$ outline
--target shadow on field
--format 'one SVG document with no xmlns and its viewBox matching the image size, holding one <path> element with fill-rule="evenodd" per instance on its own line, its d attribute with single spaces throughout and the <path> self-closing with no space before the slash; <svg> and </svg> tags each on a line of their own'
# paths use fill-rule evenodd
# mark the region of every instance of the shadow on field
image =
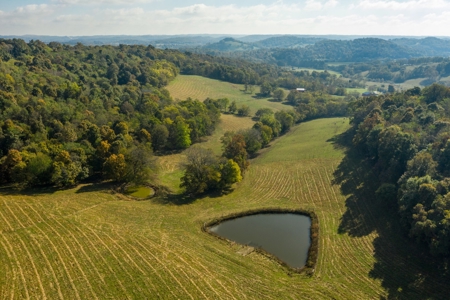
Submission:
<svg viewBox="0 0 450 300">
<path fill-rule="evenodd" d="M 176 205 L 180 206 L 190 204 L 198 200 L 205 198 L 216 198 L 221 197 L 231 192 L 233 190 L 231 189 L 220 192 L 212 192 L 199 195 L 179 194 L 174 194 L 167 190 L 166 193 L 162 194 L 158 197 L 153 198 L 152 201 L 155 203 L 165 205 Z"/>
<path fill-rule="evenodd" d="M 103 191 L 108 191 L 114 188 L 114 184 L 111 182 L 97 182 L 99 183 L 95 183 L 83 185 L 75 192 L 78 193 L 96 192 Z"/>
<path fill-rule="evenodd" d="M 54 194 L 55 192 L 73 189 L 77 189 L 75 193 L 95 192 L 102 191 L 107 191 L 111 190 L 114 186 L 111 182 L 102 182 L 98 182 L 90 183 L 73 186 L 66 187 L 44 186 L 35 187 L 31 188 L 21 188 L 9 186 L 0 187 L 0 194 L 7 195 L 17 195 L 32 196 L 47 195 Z"/>
<path fill-rule="evenodd" d="M 333 183 L 339 185 L 342 193 L 346 198 L 346 210 L 341 218 L 338 230 L 339 234 L 347 234 L 353 237 L 363 237 L 375 231 L 378 235 L 373 242 L 375 263 L 368 275 L 372 278 L 380 280 L 383 287 L 387 293 L 387 297 L 381 299 L 449 299 L 450 279 L 448 268 L 448 261 L 430 256 L 425 248 L 408 238 L 407 233 L 400 224 L 394 204 L 389 207 L 378 202 L 375 196 L 375 192 L 378 185 L 378 178 L 372 171 L 370 164 L 358 153 L 349 147 L 351 140 L 351 131 L 338 135 L 330 141 L 337 147 L 345 149 L 345 156 L 334 173 Z"/>
<path fill-rule="evenodd" d="M 153 198 L 151 201 L 158 204 L 165 205 L 179 205 L 177 206 L 186 205 L 194 202 L 198 199 L 187 195 L 181 194 L 165 194 L 167 195 L 162 195 L 158 197 Z"/>
<path fill-rule="evenodd" d="M 0 190 L 0 194 L 7 195 L 19 195 L 30 196 L 47 195 L 52 194 L 62 189 L 50 186 L 49 187 L 27 188 L 20 189 L 15 187 L 11 187 L 7 186 L 9 187 L 1 187 Z"/>
</svg>

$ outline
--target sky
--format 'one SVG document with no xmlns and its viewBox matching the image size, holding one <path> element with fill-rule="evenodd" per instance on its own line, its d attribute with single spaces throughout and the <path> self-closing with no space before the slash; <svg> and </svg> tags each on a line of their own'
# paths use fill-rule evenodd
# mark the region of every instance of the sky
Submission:
<svg viewBox="0 0 450 300">
<path fill-rule="evenodd" d="M 377 35 L 436 36 L 450 36 L 450 0 L 305 0 L 301 1 L 283 0 L 224 0 L 220 1 L 206 0 L 0 0 L 0 35 L 48 35 L 69 36 L 92 35 L 146 35 L 205 34 L 233 34 L 237 35 L 258 34 L 298 34 Z"/>
</svg>

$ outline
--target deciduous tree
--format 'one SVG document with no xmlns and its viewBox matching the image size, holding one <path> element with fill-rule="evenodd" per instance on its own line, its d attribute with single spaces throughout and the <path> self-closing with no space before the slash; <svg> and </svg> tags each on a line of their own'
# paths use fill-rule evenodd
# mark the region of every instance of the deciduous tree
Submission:
<svg viewBox="0 0 450 300">
<path fill-rule="evenodd" d="M 285 96 L 285 93 L 283 89 L 278 88 L 273 91 L 273 95 L 274 99 L 275 99 L 280 102 L 284 100 Z"/>
<path fill-rule="evenodd" d="M 233 114 L 236 112 L 237 108 L 237 106 L 235 101 L 232 101 L 228 108 L 228 111 Z"/>
<path fill-rule="evenodd" d="M 217 187 L 221 179 L 220 171 L 218 168 L 218 160 L 210 149 L 206 149 L 198 147 L 193 147 L 186 151 L 187 162 L 185 165 L 185 172 L 181 179 L 180 187 L 184 188 L 188 194 L 200 194 Z"/>
<path fill-rule="evenodd" d="M 232 136 L 230 141 L 226 144 L 224 149 L 223 156 L 229 159 L 233 159 L 239 166 L 241 170 L 243 174 L 248 167 L 250 163 L 247 161 L 248 155 L 246 150 L 245 137 L 241 134 L 236 134 Z"/>
<path fill-rule="evenodd" d="M 105 178 L 114 180 L 115 181 L 120 182 L 124 180 L 125 179 L 126 171 L 126 165 L 125 158 L 123 154 L 113 154 L 107 158 L 103 166 L 103 173 Z"/>
</svg>

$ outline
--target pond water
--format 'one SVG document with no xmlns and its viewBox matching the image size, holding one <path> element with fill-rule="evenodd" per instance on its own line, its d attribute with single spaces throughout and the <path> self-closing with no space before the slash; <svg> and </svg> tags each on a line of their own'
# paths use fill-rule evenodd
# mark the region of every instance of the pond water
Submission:
<svg viewBox="0 0 450 300">
<path fill-rule="evenodd" d="M 308 257 L 308 252 L 310 245 L 310 234 L 311 220 L 308 216 L 292 213 L 263 213 L 253 215 L 245 216 L 230 220 L 224 221 L 216 225 L 209 228 L 211 232 L 235 242 L 254 247 L 259 247 L 277 257 L 288 265 L 294 268 L 300 268 L 305 265 Z"/>
</svg>

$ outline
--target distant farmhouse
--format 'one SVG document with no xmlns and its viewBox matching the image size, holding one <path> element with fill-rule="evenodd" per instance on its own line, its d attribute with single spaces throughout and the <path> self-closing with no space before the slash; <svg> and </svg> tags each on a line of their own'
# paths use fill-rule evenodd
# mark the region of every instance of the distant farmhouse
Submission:
<svg viewBox="0 0 450 300">
<path fill-rule="evenodd" d="M 299 92 L 305 92 L 306 91 L 305 88 L 296 88 L 296 91 Z"/>
</svg>

